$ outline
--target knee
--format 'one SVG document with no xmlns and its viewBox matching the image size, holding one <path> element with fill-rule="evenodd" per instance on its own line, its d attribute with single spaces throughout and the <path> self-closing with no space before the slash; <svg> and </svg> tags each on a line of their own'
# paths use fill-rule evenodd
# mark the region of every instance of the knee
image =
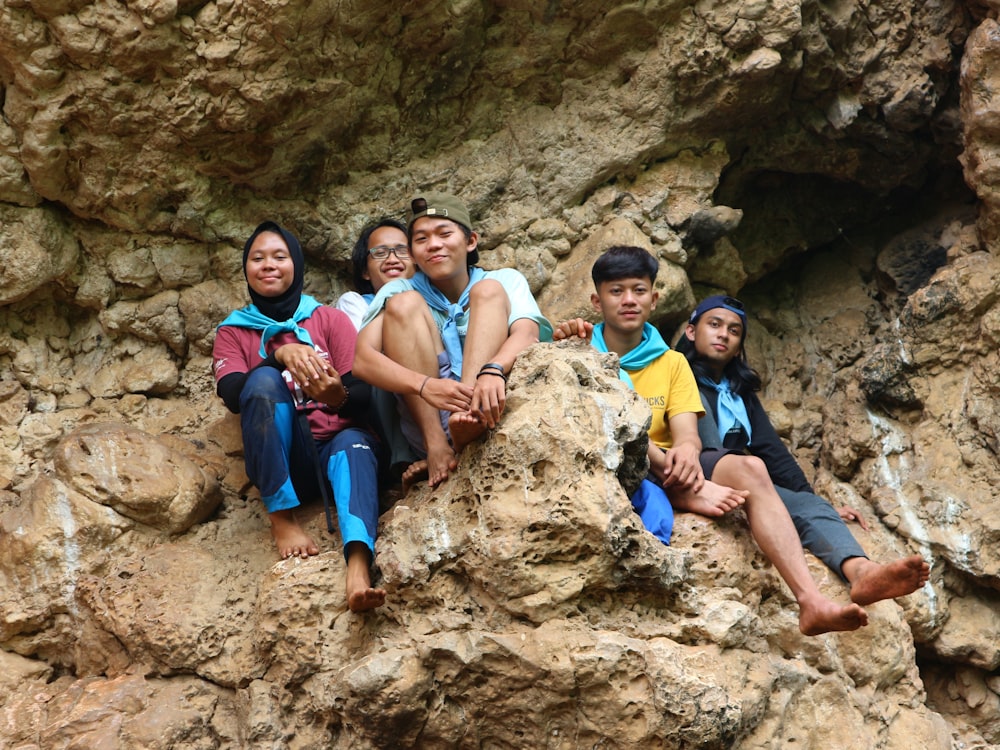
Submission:
<svg viewBox="0 0 1000 750">
<path fill-rule="evenodd" d="M 353 485 L 370 489 L 377 489 L 377 478 L 378 458 L 373 440 L 366 432 L 355 428 L 350 428 L 337 434 L 330 459 L 334 475 L 339 471 L 348 471 Z M 333 460 L 340 454 L 340 460 Z M 328 465 L 328 473 L 332 469 Z"/>
<path fill-rule="evenodd" d="M 470 307 L 482 304 L 502 304 L 506 306 L 508 303 L 508 299 L 506 291 L 500 283 L 493 279 L 485 279 L 478 282 L 471 288 L 469 297 L 470 303 Z"/>
<path fill-rule="evenodd" d="M 758 484 L 773 487 L 773 485 L 765 463 L 759 458 L 755 456 L 747 456 L 746 470 L 752 481 Z"/>
<path fill-rule="evenodd" d="M 375 449 L 375 440 L 367 431 L 354 427 L 350 427 L 343 430 L 336 435 L 335 442 L 336 449 L 362 457 L 366 458 L 370 457 L 374 460 L 376 456 Z"/>
<path fill-rule="evenodd" d="M 417 315 L 423 314 L 428 307 L 419 292 L 410 290 L 393 295 L 386 302 L 383 314 L 396 325 L 410 323 L 414 320 Z"/>
<path fill-rule="evenodd" d="M 759 485 L 766 483 L 770 483 L 770 478 L 766 466 L 762 460 L 755 456 L 739 456 L 738 471 L 744 486 Z"/>
<path fill-rule="evenodd" d="M 354 449 L 359 452 L 365 462 L 369 463 L 373 467 L 377 466 L 378 462 L 377 444 L 373 437 L 366 432 L 358 430 L 358 438 L 354 443 Z"/>
<path fill-rule="evenodd" d="M 262 399 L 274 402 L 279 402 L 285 400 L 291 400 L 290 392 L 281 372 L 271 367 L 259 367 L 249 373 L 240 396 L 241 405 L 253 399 Z"/>
<path fill-rule="evenodd" d="M 762 459 L 755 456 L 746 456 L 747 469 L 752 475 L 760 477 L 769 477 L 766 466 Z"/>
</svg>

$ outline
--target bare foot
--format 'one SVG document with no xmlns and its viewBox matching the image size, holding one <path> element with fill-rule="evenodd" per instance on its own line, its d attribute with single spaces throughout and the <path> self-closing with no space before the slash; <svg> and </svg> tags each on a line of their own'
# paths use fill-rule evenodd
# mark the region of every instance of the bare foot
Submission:
<svg viewBox="0 0 1000 750">
<path fill-rule="evenodd" d="M 423 459 L 413 462 L 403 471 L 401 476 L 402 494 L 405 497 L 410 489 L 418 482 L 429 477 L 428 462 Z"/>
<path fill-rule="evenodd" d="M 291 508 L 270 513 L 271 532 L 281 558 L 298 557 L 305 558 L 319 553 L 319 548 L 310 536 L 300 526 Z"/>
<path fill-rule="evenodd" d="M 852 631 L 868 624 L 868 615 L 858 604 L 840 605 L 818 594 L 814 600 L 800 601 L 799 628 L 804 635 L 813 636 L 828 632 L 841 631 Z"/>
<path fill-rule="evenodd" d="M 743 505 L 749 492 L 736 490 L 710 481 L 706 481 L 699 493 L 667 487 L 666 491 L 672 507 L 677 510 L 691 512 L 710 517 L 720 517 L 732 510 Z"/>
<path fill-rule="evenodd" d="M 386 594 L 385 590 L 366 587 L 364 589 L 360 589 L 348 595 L 348 606 L 351 611 L 357 613 L 371 610 L 380 607 L 385 601 Z"/>
<path fill-rule="evenodd" d="M 348 607 L 351 611 L 356 613 L 372 610 L 384 604 L 386 595 L 385 589 L 372 588 L 369 568 L 371 557 L 371 553 L 363 543 L 353 542 L 347 545 L 347 574 L 345 587 Z"/>
<path fill-rule="evenodd" d="M 451 415 L 448 422 L 448 427 L 455 453 L 460 453 L 462 449 L 485 432 L 488 426 L 477 417 L 469 412 L 456 412 Z"/>
<path fill-rule="evenodd" d="M 429 486 L 435 487 L 448 478 L 450 472 L 455 470 L 458 464 L 455 452 L 446 441 L 442 446 L 433 448 L 429 446 L 426 462 Z"/>
<path fill-rule="evenodd" d="M 852 558 L 846 561 L 843 566 L 844 574 L 851 583 L 850 596 L 852 601 L 862 606 L 882 600 L 905 596 L 919 589 L 929 578 L 930 567 L 918 554 L 880 565 L 865 558 Z"/>
</svg>

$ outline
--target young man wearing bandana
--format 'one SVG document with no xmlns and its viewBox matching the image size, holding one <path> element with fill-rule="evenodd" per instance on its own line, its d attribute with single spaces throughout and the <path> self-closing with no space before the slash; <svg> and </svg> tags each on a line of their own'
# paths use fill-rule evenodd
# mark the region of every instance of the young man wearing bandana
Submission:
<svg viewBox="0 0 1000 750">
<path fill-rule="evenodd" d="M 413 447 L 427 458 L 404 473 L 404 485 L 426 474 L 431 486 L 439 485 L 457 466 L 457 455 L 466 445 L 497 425 L 505 406 L 507 377 L 518 355 L 533 342 L 551 339 L 551 326 L 540 312 L 524 277 L 512 268 L 487 271 L 477 267 L 479 235 L 473 230 L 468 209 L 457 197 L 441 193 L 425 193 L 411 200 L 408 210 L 408 235 L 411 255 L 419 270 L 411 279 L 394 279 L 378 291 L 363 321 L 354 361 L 354 373 L 379 388 L 401 395 L 401 427 Z"/>
<path fill-rule="evenodd" d="M 384 602 L 385 590 L 372 588 L 370 574 L 378 514 L 378 479 L 373 436 L 361 426 L 369 404 L 370 386 L 351 375 L 356 333 L 348 316 L 303 294 L 304 257 L 297 238 L 273 221 L 260 224 L 244 245 L 243 266 L 252 304 L 230 314 L 218 327 L 213 349 L 213 367 L 218 393 L 229 410 L 240 415 L 246 469 L 249 480 L 258 488 L 269 517 L 273 536 L 281 558 L 317 555 L 320 549 L 294 516 L 303 494 L 315 496 L 321 492 L 321 480 L 334 497 L 347 567 L 346 590 L 348 607 L 355 612 L 376 608 Z"/>
<path fill-rule="evenodd" d="M 682 355 L 671 350 L 648 321 L 659 297 L 653 289 L 659 262 L 645 250 L 630 245 L 610 248 L 595 262 L 592 273 L 596 291 L 590 298 L 604 322 L 595 327 L 580 318 L 560 324 L 554 338 L 589 337 L 597 349 L 617 353 L 632 386 L 653 408 L 649 452 L 651 476 L 661 483 L 674 508 L 718 517 L 735 508 L 744 507 L 753 537 L 789 586 L 799 605 L 799 629 L 805 635 L 853 630 L 867 624 L 867 614 L 858 604 L 840 605 L 822 595 L 810 574 L 792 520 L 756 458 L 732 455 L 719 460 L 713 481 L 706 481 L 701 465 L 701 446 L 697 422 L 702 410 L 695 380 Z"/>
<path fill-rule="evenodd" d="M 871 561 L 845 525 L 845 520 L 855 520 L 866 530 L 867 525 L 862 516 L 851 508 L 835 509 L 830 503 L 815 494 L 798 464 L 777 434 L 756 393 L 761 387 L 761 378 L 747 363 L 744 347 L 748 326 L 744 304 L 732 297 L 717 295 L 703 300 L 691 314 L 688 325 L 676 347 L 687 357 L 696 376 L 706 415 L 699 423 L 699 431 L 705 450 L 701 461 L 707 475 L 721 481 L 739 481 L 729 475 L 728 466 L 748 460 L 759 460 L 773 489 L 788 508 L 802 545 L 820 559 L 849 585 L 851 600 L 860 605 L 911 594 L 929 579 L 929 566 L 918 554 L 884 564 Z M 709 510 L 709 516 L 722 514 Z"/>
</svg>

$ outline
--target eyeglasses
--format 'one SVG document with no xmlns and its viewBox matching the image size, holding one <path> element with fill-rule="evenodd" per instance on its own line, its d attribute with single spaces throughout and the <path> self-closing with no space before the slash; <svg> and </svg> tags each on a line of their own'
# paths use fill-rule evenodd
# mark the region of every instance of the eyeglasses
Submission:
<svg viewBox="0 0 1000 750">
<path fill-rule="evenodd" d="M 390 253 L 394 254 L 398 259 L 403 260 L 409 259 L 410 255 L 407 245 L 400 244 L 395 246 L 383 245 L 379 245 L 369 249 L 369 255 L 373 258 L 380 261 L 387 259 Z"/>
</svg>

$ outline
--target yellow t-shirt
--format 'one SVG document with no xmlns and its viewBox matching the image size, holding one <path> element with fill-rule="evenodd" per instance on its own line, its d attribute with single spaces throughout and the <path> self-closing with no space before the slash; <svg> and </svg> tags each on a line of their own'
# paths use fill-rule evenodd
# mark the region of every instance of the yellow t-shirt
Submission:
<svg viewBox="0 0 1000 750">
<path fill-rule="evenodd" d="M 668 419 L 678 414 L 692 412 L 702 417 L 704 412 L 696 380 L 684 355 L 670 349 L 643 369 L 629 372 L 635 391 L 647 401 L 653 413 L 652 421 L 648 433 L 650 440 L 662 449 L 667 450 L 673 445 Z"/>
</svg>

